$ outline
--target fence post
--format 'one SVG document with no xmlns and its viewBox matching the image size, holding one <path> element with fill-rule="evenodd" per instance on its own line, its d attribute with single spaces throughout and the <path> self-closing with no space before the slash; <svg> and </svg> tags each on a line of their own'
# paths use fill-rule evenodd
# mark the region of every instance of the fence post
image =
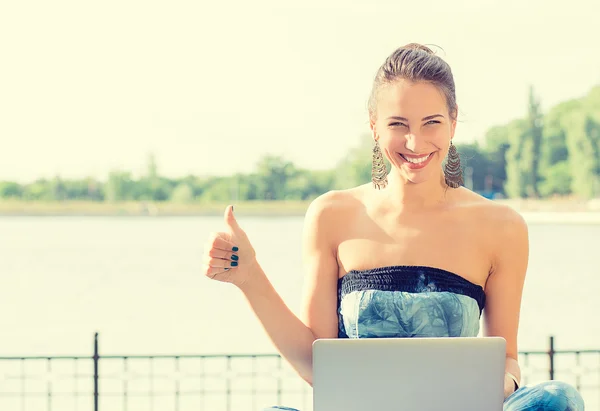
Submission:
<svg viewBox="0 0 600 411">
<path fill-rule="evenodd" d="M 226 381 L 226 411 L 232 411 L 232 383 L 231 379 L 232 375 L 232 356 L 227 354 L 226 361 L 226 368 L 227 372 Z"/>
<path fill-rule="evenodd" d="M 554 380 L 555 369 L 554 368 L 554 357 L 555 353 L 554 346 L 554 336 L 550 336 L 549 339 L 549 353 L 548 351 L 549 357 L 549 378 L 550 380 Z"/>
<path fill-rule="evenodd" d="M 94 411 L 99 411 L 99 392 L 98 388 L 99 370 L 99 359 L 98 338 L 98 334 L 96 331 L 94 338 L 94 353 L 93 357 L 94 365 Z"/>
<path fill-rule="evenodd" d="M 277 380 L 277 404 L 282 404 L 282 360 L 283 362 L 282 356 L 279 356 L 278 359 L 277 371 L 278 375 Z"/>
</svg>

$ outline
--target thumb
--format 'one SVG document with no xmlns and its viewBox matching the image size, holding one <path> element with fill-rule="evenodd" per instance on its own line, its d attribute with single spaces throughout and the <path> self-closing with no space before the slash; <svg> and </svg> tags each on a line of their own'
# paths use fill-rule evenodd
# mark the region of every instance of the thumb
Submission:
<svg viewBox="0 0 600 411">
<path fill-rule="evenodd" d="M 233 211 L 233 207 L 234 206 L 230 205 L 226 207 L 226 208 L 224 216 L 225 223 L 232 233 L 233 234 L 238 234 L 244 231 L 240 228 L 240 227 L 234 215 Z"/>
</svg>

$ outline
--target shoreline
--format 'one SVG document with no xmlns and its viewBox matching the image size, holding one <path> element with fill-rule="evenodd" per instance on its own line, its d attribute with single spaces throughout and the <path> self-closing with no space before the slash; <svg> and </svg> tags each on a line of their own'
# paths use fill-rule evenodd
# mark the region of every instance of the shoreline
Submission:
<svg viewBox="0 0 600 411">
<path fill-rule="evenodd" d="M 60 216 L 87 217 L 159 217 L 222 216 L 225 209 L 229 204 L 233 204 L 237 214 L 247 216 L 304 216 L 310 201 L 264 201 L 260 202 L 248 201 L 225 203 L 218 202 L 210 203 L 200 203 L 182 204 L 167 202 L 148 202 L 138 201 L 114 203 L 83 201 L 46 202 L 7 201 L 0 201 L 0 217 L 56 217 Z"/>
<path fill-rule="evenodd" d="M 113 203 L 82 201 L 48 202 L 40 202 L 12 201 L 0 201 L 0 217 L 70 217 L 167 217 L 222 216 L 227 204 L 234 204 L 236 214 L 243 216 L 266 217 L 303 217 L 311 201 L 245 201 L 226 203 L 219 202 L 182 204 L 167 202 L 129 202 Z M 557 217 L 575 221 L 584 221 L 590 220 L 600 222 L 600 199 L 587 201 L 563 200 L 502 199 L 493 201 L 510 206 L 518 212 L 536 220 Z"/>
</svg>

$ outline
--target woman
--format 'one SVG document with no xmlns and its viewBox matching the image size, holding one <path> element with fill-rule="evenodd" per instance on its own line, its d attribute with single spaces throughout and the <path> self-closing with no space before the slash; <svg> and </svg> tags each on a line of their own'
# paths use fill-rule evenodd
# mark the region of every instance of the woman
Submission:
<svg viewBox="0 0 600 411">
<path fill-rule="evenodd" d="M 524 220 L 512 209 L 488 200 L 463 187 L 459 158 L 452 141 L 456 130 L 457 108 L 453 75 L 447 63 L 425 46 L 411 43 L 394 51 L 380 68 L 375 78 L 369 104 L 370 125 L 374 142 L 372 183 L 345 190 L 328 192 L 313 201 L 307 210 L 303 240 L 303 255 L 307 271 L 301 320 L 291 312 L 274 289 L 257 261 L 250 241 L 235 220 L 232 206 L 226 209 L 225 218 L 229 231 L 215 234 L 206 248 L 204 274 L 210 278 L 235 284 L 243 293 L 279 352 L 310 385 L 312 378 L 312 344 L 317 338 L 414 337 L 472 337 L 478 335 L 480 315 L 484 316 L 485 336 L 502 336 L 506 341 L 504 410 L 584 410 L 583 400 L 574 387 L 553 381 L 519 389 L 520 373 L 518 361 L 517 336 L 521 298 L 528 261 L 528 232 Z M 383 155 L 390 161 L 391 171 L 387 175 Z"/>
</svg>

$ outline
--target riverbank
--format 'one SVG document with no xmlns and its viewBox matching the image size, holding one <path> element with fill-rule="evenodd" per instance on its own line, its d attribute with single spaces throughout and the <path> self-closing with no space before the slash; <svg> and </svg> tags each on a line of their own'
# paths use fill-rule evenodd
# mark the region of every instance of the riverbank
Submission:
<svg viewBox="0 0 600 411">
<path fill-rule="evenodd" d="M 118 203 L 79 201 L 51 202 L 35 202 L 8 200 L 1 200 L 0 205 L 0 216 L 151 216 L 155 217 L 166 216 L 221 216 L 225 208 L 230 203 L 200 203 L 182 204 L 167 202 L 122 202 Z M 600 222 L 600 200 L 580 201 L 569 199 L 547 200 L 517 199 L 505 199 L 493 201 L 506 204 L 518 211 L 527 214 L 543 215 L 554 214 L 573 215 L 575 219 L 587 219 L 587 216 L 596 216 Z M 242 201 L 234 203 L 236 214 L 250 216 L 303 216 L 310 202 L 306 201 Z"/>
<path fill-rule="evenodd" d="M 0 201 L 0 216 L 151 216 L 155 217 L 166 216 L 213 216 L 222 215 L 228 203 L 200 203 L 182 204 L 167 202 L 120 202 L 116 203 L 80 201 L 50 202 Z M 303 201 L 242 201 L 233 203 L 237 214 L 242 215 L 265 216 L 303 216 L 310 202 Z"/>
</svg>

